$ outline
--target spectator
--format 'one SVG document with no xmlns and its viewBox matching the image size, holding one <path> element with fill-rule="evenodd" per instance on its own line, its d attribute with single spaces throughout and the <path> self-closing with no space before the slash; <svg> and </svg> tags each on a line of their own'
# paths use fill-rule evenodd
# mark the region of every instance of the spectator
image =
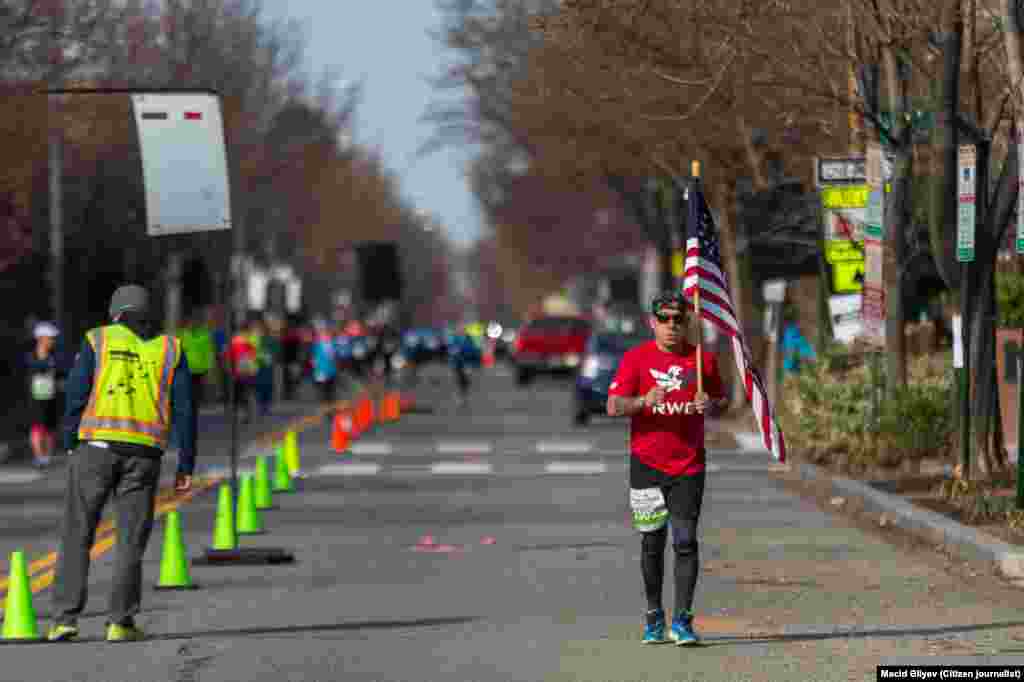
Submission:
<svg viewBox="0 0 1024 682">
<path fill-rule="evenodd" d="M 59 332 L 56 326 L 48 322 L 39 322 L 34 327 L 35 348 L 27 355 L 26 362 L 30 385 L 32 420 L 30 435 L 30 442 L 35 466 L 42 467 L 48 465 L 55 448 L 56 433 L 59 423 L 59 403 L 58 396 L 66 371 L 59 359 L 56 347 Z"/>
</svg>

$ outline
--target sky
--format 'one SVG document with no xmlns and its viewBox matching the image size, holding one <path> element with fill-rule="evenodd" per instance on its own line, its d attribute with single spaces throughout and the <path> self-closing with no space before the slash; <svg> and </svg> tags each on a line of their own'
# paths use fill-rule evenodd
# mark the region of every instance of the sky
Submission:
<svg viewBox="0 0 1024 682">
<path fill-rule="evenodd" d="M 479 236 L 481 219 L 462 170 L 469 157 L 468 150 L 445 148 L 419 160 L 415 158 L 416 149 L 433 134 L 433 124 L 418 122 L 431 101 L 439 99 L 426 79 L 440 73 L 440 65 L 447 60 L 444 49 L 427 34 L 441 23 L 431 0 L 264 0 L 267 17 L 296 19 L 303 23 L 308 40 L 306 47 L 307 67 L 314 83 L 326 68 L 336 69 L 345 81 L 364 83 L 361 101 L 357 111 L 354 141 L 361 146 L 379 149 L 387 167 L 398 180 L 402 195 L 413 207 L 432 212 L 455 244 L 465 246 Z"/>
</svg>

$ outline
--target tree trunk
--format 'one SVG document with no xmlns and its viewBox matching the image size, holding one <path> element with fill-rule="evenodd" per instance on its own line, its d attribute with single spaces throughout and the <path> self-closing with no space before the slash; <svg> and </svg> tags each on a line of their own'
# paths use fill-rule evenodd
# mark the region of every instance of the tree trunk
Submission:
<svg viewBox="0 0 1024 682">
<path fill-rule="evenodd" d="M 959 138 L 956 122 L 958 107 L 962 32 L 963 26 L 958 13 L 957 0 L 946 0 L 939 39 L 943 61 L 943 71 L 940 89 L 939 119 L 934 138 L 935 156 L 939 160 L 942 176 L 941 182 L 933 183 L 929 221 L 929 234 L 931 251 L 939 273 L 947 287 L 954 290 L 960 287 L 960 272 L 955 259 L 955 227 L 957 212 L 957 153 Z"/>
<path fill-rule="evenodd" d="M 886 315 L 886 392 L 890 396 L 907 385 L 906 362 L 906 346 L 904 330 L 903 290 L 906 236 L 910 214 L 906 209 L 913 169 L 913 154 L 906 131 L 905 119 L 907 100 L 904 95 L 906 84 L 901 77 L 896 55 L 892 47 L 887 47 L 882 51 L 888 89 L 889 110 L 893 113 L 889 138 L 896 157 L 892 183 L 892 191 L 886 202 L 883 277 L 885 285 Z"/>
</svg>

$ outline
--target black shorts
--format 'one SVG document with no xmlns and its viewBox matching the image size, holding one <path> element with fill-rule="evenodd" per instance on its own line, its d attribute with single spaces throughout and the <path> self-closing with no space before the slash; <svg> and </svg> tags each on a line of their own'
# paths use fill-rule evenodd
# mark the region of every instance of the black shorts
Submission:
<svg viewBox="0 0 1024 682">
<path fill-rule="evenodd" d="M 632 489 L 660 488 L 665 500 L 665 507 L 669 513 L 669 521 L 676 527 L 682 527 L 684 523 L 697 521 L 700 515 L 703 499 L 706 475 L 703 471 L 697 474 L 673 476 L 647 466 L 631 455 L 629 484 Z"/>
<path fill-rule="evenodd" d="M 59 421 L 59 402 L 56 398 L 49 400 L 31 400 L 32 406 L 32 415 L 31 413 L 32 426 L 40 425 L 44 427 L 48 430 L 53 431 L 57 428 Z"/>
</svg>

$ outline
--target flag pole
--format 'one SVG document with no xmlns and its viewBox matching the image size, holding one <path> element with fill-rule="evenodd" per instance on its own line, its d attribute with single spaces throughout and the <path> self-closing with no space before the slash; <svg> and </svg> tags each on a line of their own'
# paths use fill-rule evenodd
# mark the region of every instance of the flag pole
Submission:
<svg viewBox="0 0 1024 682">
<path fill-rule="evenodd" d="M 694 309 L 694 317 L 696 325 L 696 351 L 697 373 L 697 391 L 698 395 L 703 393 L 702 333 L 702 326 L 700 310 L 700 284 L 699 277 L 693 291 Z M 691 187 L 690 201 L 695 200 L 695 194 L 700 178 L 700 161 L 694 160 L 691 165 L 693 180 Z"/>
</svg>

